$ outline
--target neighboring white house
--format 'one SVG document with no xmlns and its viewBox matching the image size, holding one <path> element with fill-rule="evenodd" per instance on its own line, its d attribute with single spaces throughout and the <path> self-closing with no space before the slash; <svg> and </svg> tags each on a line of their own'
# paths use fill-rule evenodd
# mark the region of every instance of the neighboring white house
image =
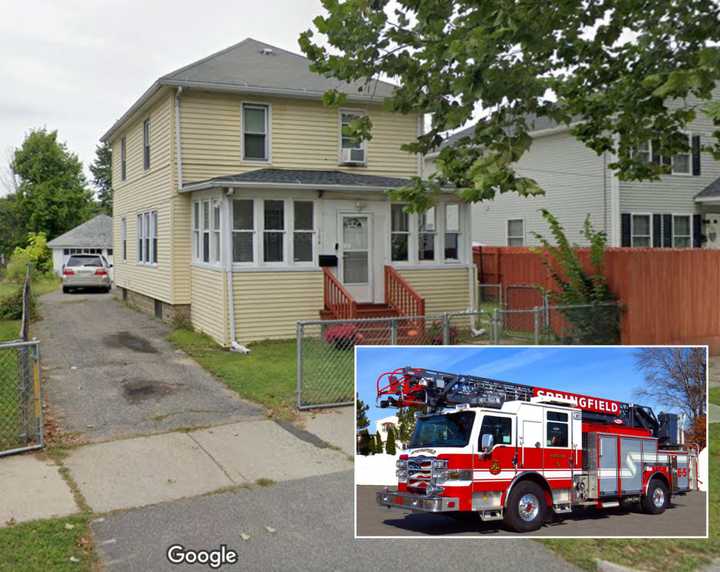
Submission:
<svg viewBox="0 0 720 572">
<path fill-rule="evenodd" d="M 720 248 L 720 162 L 702 147 L 715 141 L 713 121 L 699 109 L 696 117 L 687 127 L 689 151 L 670 158 L 660 157 L 650 142 L 637 151 L 650 162 L 662 161 L 670 166 L 672 172 L 655 181 L 623 181 L 607 166 L 615 160 L 611 154 L 598 155 L 573 136 L 568 127 L 553 124 L 543 117 L 532 123 L 533 144 L 517 164 L 517 173 L 534 179 L 546 191 L 544 196 L 522 197 L 514 193 L 504 193 L 493 200 L 474 204 L 472 210 L 472 239 L 474 243 L 493 246 L 534 246 L 538 244 L 534 232 L 549 237 L 549 230 L 539 210 L 545 208 L 557 217 L 572 242 L 587 244 L 582 232 L 585 219 L 589 214 L 594 229 L 605 232 L 611 246 L 642 247 L 693 247 Z M 472 132 L 473 125 L 449 137 L 440 147 L 451 145 Z M 431 153 L 425 158 L 424 177 L 434 173 L 437 153 Z M 720 98 L 720 90 L 715 90 L 713 100 Z M 698 104 L 689 97 L 686 105 Z"/>
<path fill-rule="evenodd" d="M 48 247 L 52 249 L 53 269 L 56 274 L 61 275 L 65 264 L 70 256 L 74 254 L 102 254 L 111 265 L 113 261 L 113 240 L 112 217 L 102 214 L 93 218 L 48 242 Z"/>
<path fill-rule="evenodd" d="M 376 433 L 379 433 L 382 439 L 383 443 L 387 442 L 388 433 L 391 426 L 395 431 L 397 436 L 398 424 L 398 417 L 394 415 L 377 420 L 375 423 Z"/>
</svg>

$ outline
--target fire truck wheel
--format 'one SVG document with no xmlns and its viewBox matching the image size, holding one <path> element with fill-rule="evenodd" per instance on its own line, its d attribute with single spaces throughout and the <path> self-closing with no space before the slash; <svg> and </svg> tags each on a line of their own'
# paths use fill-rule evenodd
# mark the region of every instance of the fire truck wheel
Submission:
<svg viewBox="0 0 720 572">
<path fill-rule="evenodd" d="M 544 520 L 546 512 L 546 504 L 544 491 L 539 485 L 531 481 L 523 481 L 513 487 L 509 496 L 504 516 L 505 525 L 518 532 L 526 532 L 537 530 L 542 524 Z"/>
<path fill-rule="evenodd" d="M 669 503 L 670 497 L 668 488 L 663 481 L 658 478 L 653 478 L 648 486 L 647 494 L 642 496 L 641 504 L 644 512 L 651 514 L 659 514 L 664 512 Z"/>
</svg>

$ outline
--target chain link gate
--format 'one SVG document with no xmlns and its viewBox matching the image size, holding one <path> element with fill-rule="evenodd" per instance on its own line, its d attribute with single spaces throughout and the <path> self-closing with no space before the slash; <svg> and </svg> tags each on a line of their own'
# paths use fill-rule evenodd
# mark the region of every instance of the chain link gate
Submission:
<svg viewBox="0 0 720 572">
<path fill-rule="evenodd" d="M 0 343 L 0 456 L 36 449 L 43 448 L 43 426 L 39 358 L 39 341 L 16 341 Z"/>
</svg>

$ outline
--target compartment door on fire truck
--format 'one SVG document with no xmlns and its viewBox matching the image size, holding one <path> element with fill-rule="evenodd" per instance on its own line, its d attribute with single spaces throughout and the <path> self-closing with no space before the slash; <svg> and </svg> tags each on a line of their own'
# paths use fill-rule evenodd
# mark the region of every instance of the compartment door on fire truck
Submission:
<svg viewBox="0 0 720 572">
<path fill-rule="evenodd" d="M 599 458 L 598 469 L 598 478 L 599 492 L 600 496 L 615 496 L 618 492 L 618 457 L 617 436 L 598 435 L 598 454 Z"/>
</svg>

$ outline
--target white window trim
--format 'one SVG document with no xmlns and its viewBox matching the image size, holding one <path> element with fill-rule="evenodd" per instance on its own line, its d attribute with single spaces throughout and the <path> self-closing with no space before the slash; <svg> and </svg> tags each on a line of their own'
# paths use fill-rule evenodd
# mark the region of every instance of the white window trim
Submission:
<svg viewBox="0 0 720 572">
<path fill-rule="evenodd" d="M 136 221 L 142 220 L 142 227 L 138 224 L 136 230 L 136 243 L 139 247 L 136 258 L 136 263 L 138 266 L 153 267 L 158 267 L 157 254 L 153 238 L 158 238 L 158 211 L 155 209 L 137 213 Z M 156 262 L 151 262 L 154 256 Z"/>
<path fill-rule="evenodd" d="M 433 260 L 421 260 L 419 256 L 420 240 L 421 234 L 432 234 L 428 231 L 420 232 L 419 222 L 421 214 L 416 214 L 415 221 L 416 243 L 415 256 L 418 265 L 430 265 L 440 263 L 443 259 L 443 257 L 439 251 L 440 236 L 444 237 L 444 233 L 441 233 L 440 222 L 440 212 L 439 205 L 434 205 L 434 230 L 432 231 L 433 237 Z"/>
<path fill-rule="evenodd" d="M 240 103 L 240 158 L 242 163 L 257 164 L 272 164 L 272 146 L 271 142 L 272 112 L 272 107 L 271 103 L 263 101 L 245 100 Z M 266 109 L 265 118 L 265 127 L 266 131 L 265 135 L 266 159 L 245 158 L 245 136 L 244 111 L 246 106 L 255 108 L 262 107 Z"/>
<path fill-rule="evenodd" d="M 318 217 L 317 206 L 317 202 L 310 198 L 306 199 L 293 198 L 290 201 L 288 228 L 290 229 L 288 239 L 290 255 L 288 261 L 291 265 L 296 266 L 314 267 L 317 263 L 317 252 L 316 243 L 318 234 L 317 223 Z M 311 230 L 295 230 L 295 202 L 307 202 L 312 204 L 313 222 Z M 311 234 L 311 261 L 295 261 L 294 247 L 295 243 L 294 239 L 295 233 L 306 234 Z"/>
<path fill-rule="evenodd" d="M 232 196 L 230 202 L 230 211 L 229 216 L 230 222 L 230 234 L 231 250 L 229 255 L 233 268 L 247 268 L 256 266 L 258 259 L 259 247 L 258 243 L 259 239 L 258 226 L 258 216 L 256 199 L 248 197 L 238 197 Z M 234 243 L 233 236 L 236 232 L 239 233 L 251 234 L 253 238 L 253 245 L 252 249 L 253 255 L 253 260 L 248 262 L 239 262 L 234 260 Z M 248 230 L 243 229 L 235 230 L 234 225 L 234 201 L 246 200 L 251 202 L 253 217 L 253 228 Z"/>
<path fill-rule="evenodd" d="M 261 266 L 269 267 L 286 266 L 290 264 L 288 256 L 289 247 L 288 246 L 288 206 L 289 200 L 281 198 L 264 198 L 257 201 L 260 205 L 260 210 L 261 218 L 259 219 L 260 227 L 259 234 L 260 238 L 258 246 L 260 250 L 260 257 L 258 261 Z M 283 202 L 283 230 L 265 229 L 265 222 L 264 211 L 266 202 Z M 282 238 L 282 245 L 283 261 L 264 261 L 265 254 L 264 249 L 264 239 L 266 232 L 281 234 Z"/>
<path fill-rule="evenodd" d="M 151 145 L 151 134 L 152 130 L 151 119 L 150 117 L 146 117 L 143 122 L 142 127 L 142 162 L 144 171 L 148 171 L 152 168 Z M 147 164 L 146 166 L 145 154 L 147 148 Z M 146 135 L 146 126 L 147 128 L 147 138 Z"/>
<path fill-rule="evenodd" d="M 342 166 L 349 166 L 366 167 L 368 164 L 368 141 L 366 140 L 361 141 L 361 146 L 363 150 L 364 156 L 363 162 L 354 162 L 350 163 L 343 161 L 342 132 L 342 118 L 343 114 L 349 114 L 362 117 L 369 115 L 366 110 L 355 108 L 342 108 L 338 110 L 338 164 Z"/>
<path fill-rule="evenodd" d="M 631 212 L 630 215 L 630 246 L 640 248 L 653 248 L 653 217 L 652 213 L 642 212 Z M 634 244 L 636 236 L 634 227 L 634 218 L 637 216 L 647 216 L 649 220 L 649 227 L 648 225 L 649 232 L 648 237 L 649 241 L 647 246 L 637 246 Z M 639 237 L 643 238 L 647 235 L 636 235 Z"/>
<path fill-rule="evenodd" d="M 672 248 L 693 248 L 694 242 L 693 213 L 671 213 L 672 221 Z M 675 243 L 676 234 L 675 231 L 675 217 L 684 217 L 688 218 L 689 224 L 689 246 L 685 247 L 676 246 Z"/>
<path fill-rule="evenodd" d="M 192 262 L 194 266 L 217 269 L 223 267 L 224 261 L 224 250 L 223 246 L 224 238 L 224 204 L 221 196 L 214 195 L 195 198 L 192 202 L 191 213 L 191 228 Z M 219 230 L 219 244 L 215 245 L 213 238 L 214 229 L 214 206 L 218 206 L 220 211 Z M 206 232 L 208 236 L 209 246 L 209 258 L 207 262 L 203 260 L 203 240 Z M 209 210 L 208 227 L 206 231 L 203 226 L 204 206 L 206 202 Z M 216 245 L 220 248 L 219 256 L 216 256 Z M 196 203 L 198 205 L 197 216 L 195 209 Z"/>
<path fill-rule="evenodd" d="M 692 176 L 693 170 L 693 161 L 692 138 L 692 133 L 683 131 L 682 133 L 687 137 L 688 149 L 687 153 L 677 153 L 671 157 L 670 164 L 671 170 L 671 174 L 677 176 Z M 676 171 L 674 170 L 673 159 L 675 155 L 687 155 L 688 159 L 688 172 Z"/>
<path fill-rule="evenodd" d="M 461 203 L 447 202 L 442 205 L 442 224 L 443 226 L 441 252 L 441 260 L 448 264 L 456 264 L 462 262 L 463 254 L 463 211 Z M 458 209 L 458 227 L 457 231 L 451 233 L 457 235 L 457 258 L 446 258 L 445 253 L 447 245 L 446 240 L 448 232 L 447 227 L 447 206 L 456 205 Z"/>
<path fill-rule="evenodd" d="M 526 221 L 524 217 L 514 218 L 506 219 L 505 224 L 505 244 L 510 247 L 510 239 L 522 238 L 522 243 L 521 247 L 527 246 L 526 234 Z M 518 236 L 516 235 L 510 236 L 509 231 L 510 223 L 515 221 L 522 221 L 522 235 Z"/>
<path fill-rule="evenodd" d="M 389 234 L 387 245 L 387 259 L 390 264 L 394 266 L 407 266 L 414 263 L 414 256 L 416 247 L 416 243 L 414 235 L 413 228 L 417 226 L 417 221 L 414 213 L 407 213 L 408 219 L 408 231 L 399 231 L 393 232 L 392 227 L 392 206 L 400 206 L 404 207 L 408 203 L 398 202 L 390 202 L 388 205 L 387 215 Z M 392 260 L 392 240 L 393 234 L 406 234 L 408 237 L 408 256 L 407 260 Z"/>
<path fill-rule="evenodd" d="M 122 216 L 121 221 L 121 258 L 122 262 L 127 262 L 127 218 Z"/>
</svg>

